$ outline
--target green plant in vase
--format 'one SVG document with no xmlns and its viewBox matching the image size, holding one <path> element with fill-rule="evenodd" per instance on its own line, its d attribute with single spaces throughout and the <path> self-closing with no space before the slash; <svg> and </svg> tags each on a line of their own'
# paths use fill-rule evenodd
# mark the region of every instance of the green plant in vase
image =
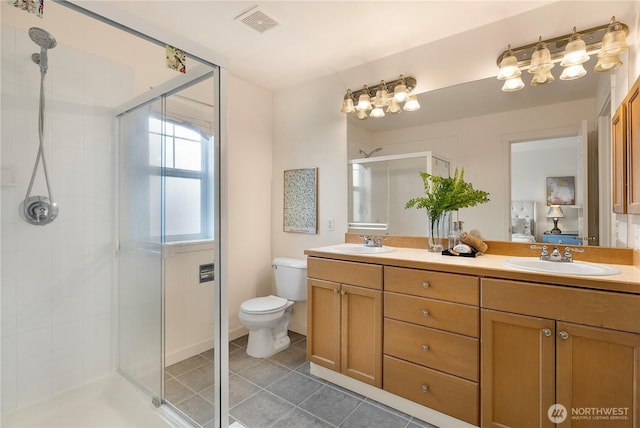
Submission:
<svg viewBox="0 0 640 428">
<path fill-rule="evenodd" d="M 459 171 L 456 167 L 453 177 L 443 177 L 423 172 L 419 173 L 424 183 L 425 196 L 413 198 L 406 202 L 405 208 L 411 208 L 426 209 L 429 227 L 429 251 L 441 251 L 443 248 L 441 239 L 446 231 L 441 230 L 447 222 L 449 213 L 463 208 L 472 207 L 490 201 L 488 192 L 474 189 L 471 183 L 464 181 L 464 168 Z"/>
</svg>

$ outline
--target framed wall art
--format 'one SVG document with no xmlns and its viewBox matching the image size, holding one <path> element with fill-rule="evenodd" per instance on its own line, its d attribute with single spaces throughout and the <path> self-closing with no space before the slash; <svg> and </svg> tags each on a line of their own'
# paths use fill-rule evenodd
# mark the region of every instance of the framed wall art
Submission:
<svg viewBox="0 0 640 428">
<path fill-rule="evenodd" d="M 575 205 L 575 178 L 572 176 L 568 177 L 546 177 L 546 183 L 547 205 Z"/>
<path fill-rule="evenodd" d="M 318 168 L 307 168 L 303 169 L 284 170 L 284 199 L 283 222 L 283 231 L 290 232 L 316 234 L 318 230 L 317 221 L 317 190 Z"/>
</svg>

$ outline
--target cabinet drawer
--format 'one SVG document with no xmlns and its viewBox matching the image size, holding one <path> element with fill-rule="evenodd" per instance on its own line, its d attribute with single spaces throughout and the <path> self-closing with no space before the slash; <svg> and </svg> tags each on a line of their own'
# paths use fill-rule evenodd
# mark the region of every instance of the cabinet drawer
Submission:
<svg viewBox="0 0 640 428">
<path fill-rule="evenodd" d="M 455 303 L 388 292 L 384 293 L 384 316 L 390 318 L 413 323 L 475 337 L 479 337 L 479 308 Z"/>
<path fill-rule="evenodd" d="M 389 319 L 384 319 L 384 353 L 393 356 L 475 381 L 479 380 L 479 340 L 477 339 L 437 330 Z"/>
<path fill-rule="evenodd" d="M 590 325 L 639 333 L 640 329 L 640 296 L 621 293 L 609 292 L 508 280 L 482 278 L 482 307 L 486 308 Z"/>
<path fill-rule="evenodd" d="M 445 300 L 473 305 L 479 305 L 479 278 L 474 276 L 446 273 L 415 269 L 390 267 L 384 267 L 384 283 L 385 291 L 392 291 L 426 297 Z"/>
<path fill-rule="evenodd" d="M 479 387 L 476 383 L 391 357 L 384 355 L 383 370 L 383 389 L 387 391 L 417 403 L 434 409 L 479 427 Z"/>
<path fill-rule="evenodd" d="M 382 273 L 383 269 L 381 265 L 376 265 L 361 263 L 309 257 L 307 263 L 307 277 L 331 281 L 381 290 L 383 277 Z"/>
</svg>

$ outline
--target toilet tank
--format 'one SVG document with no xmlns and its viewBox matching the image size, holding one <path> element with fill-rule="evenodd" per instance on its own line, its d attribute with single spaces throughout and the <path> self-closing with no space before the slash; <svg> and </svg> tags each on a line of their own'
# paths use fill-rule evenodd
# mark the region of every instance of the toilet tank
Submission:
<svg viewBox="0 0 640 428">
<path fill-rule="evenodd" d="M 276 295 L 293 301 L 303 301 L 307 300 L 307 285 L 306 281 L 307 271 L 307 260 L 298 258 L 278 257 L 273 260 L 272 265 L 274 269 L 276 291 Z"/>
</svg>

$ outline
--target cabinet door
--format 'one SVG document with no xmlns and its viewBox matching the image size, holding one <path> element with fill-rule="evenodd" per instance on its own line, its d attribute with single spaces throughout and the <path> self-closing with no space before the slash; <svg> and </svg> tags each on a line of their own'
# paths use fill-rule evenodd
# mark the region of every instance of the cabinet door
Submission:
<svg viewBox="0 0 640 428">
<path fill-rule="evenodd" d="M 307 322 L 307 360 L 336 371 L 340 371 L 340 336 L 341 332 L 340 323 L 340 284 L 332 282 L 312 279 L 308 279 Z"/>
<path fill-rule="evenodd" d="M 635 334 L 562 322 L 557 323 L 557 402 L 568 409 L 569 417 L 562 424 L 563 428 L 570 427 L 575 428 L 604 426 L 614 428 L 638 427 L 640 423 L 636 413 L 640 407 L 639 393 L 640 381 L 640 334 Z"/>
<path fill-rule="evenodd" d="M 341 372 L 358 380 L 382 388 L 382 295 L 381 291 L 350 286 L 342 284 L 342 328 L 341 335 L 342 339 Z"/>
<path fill-rule="evenodd" d="M 633 214 L 640 214 L 640 78 L 632 88 L 627 98 L 626 106 L 627 112 L 627 167 L 627 184 L 628 188 L 627 197 L 627 212 Z"/>
<path fill-rule="evenodd" d="M 622 214 L 626 213 L 627 204 L 626 199 L 627 162 L 626 159 L 627 154 L 626 141 L 626 114 L 625 103 L 622 103 L 616 112 L 612 119 L 612 145 L 613 167 L 613 182 L 612 184 L 613 212 Z"/>
<path fill-rule="evenodd" d="M 482 309 L 481 314 L 481 411 L 482 427 L 553 427 L 554 425 L 547 416 L 547 410 L 555 402 L 554 347 L 554 321 L 545 319 L 487 310 Z"/>
</svg>

